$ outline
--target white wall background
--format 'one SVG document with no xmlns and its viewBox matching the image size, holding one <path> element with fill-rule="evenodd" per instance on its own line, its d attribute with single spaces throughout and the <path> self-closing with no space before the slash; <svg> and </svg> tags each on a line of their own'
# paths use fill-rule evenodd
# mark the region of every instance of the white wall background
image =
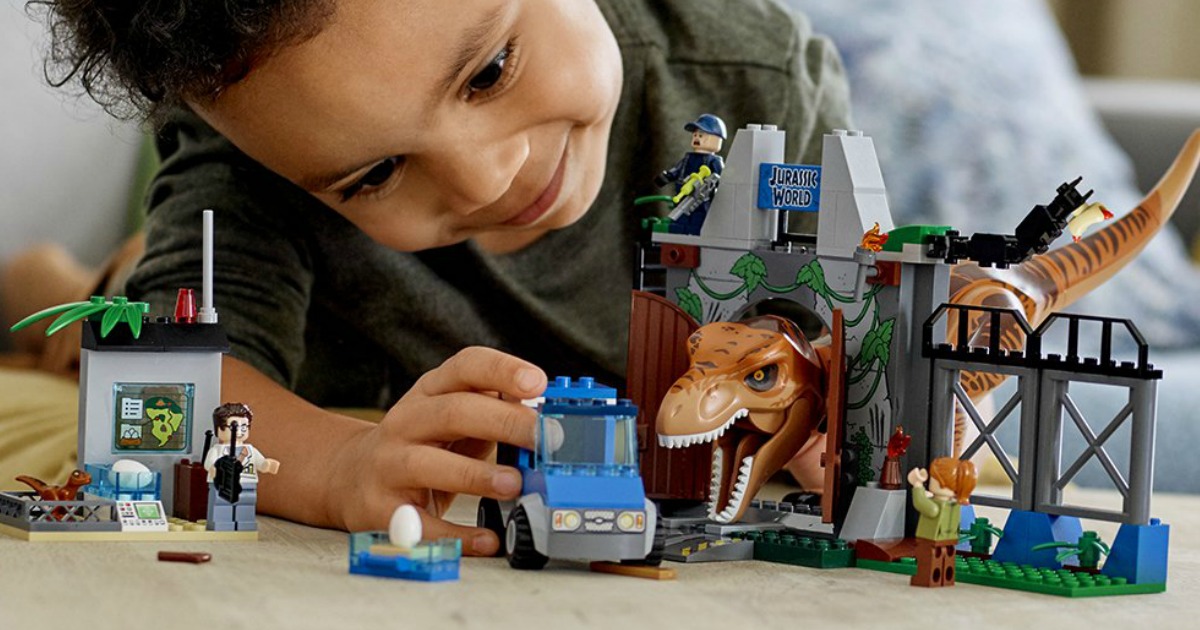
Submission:
<svg viewBox="0 0 1200 630">
<path fill-rule="evenodd" d="M 0 8 L 0 264 L 25 247 L 38 242 L 52 241 L 61 243 L 87 264 L 99 264 L 127 231 L 126 209 L 141 135 L 135 124 L 115 122 L 89 99 L 48 87 L 43 79 L 41 60 L 47 41 L 43 25 L 27 16 L 23 0 L 4 0 Z"/>
</svg>

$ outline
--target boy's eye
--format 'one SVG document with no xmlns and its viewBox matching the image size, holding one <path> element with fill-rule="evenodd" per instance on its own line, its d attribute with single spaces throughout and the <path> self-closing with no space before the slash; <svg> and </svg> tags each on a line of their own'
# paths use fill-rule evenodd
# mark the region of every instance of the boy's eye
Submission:
<svg viewBox="0 0 1200 630">
<path fill-rule="evenodd" d="M 511 75 L 513 67 L 515 43 L 515 39 L 508 42 L 504 48 L 496 54 L 486 66 L 468 80 L 465 91 L 465 97 L 469 99 L 479 96 L 485 96 L 489 93 L 503 87 L 507 79 Z"/>
<path fill-rule="evenodd" d="M 467 85 L 471 90 L 482 91 L 487 90 L 495 86 L 498 81 L 502 78 L 509 53 L 508 48 L 505 48 L 482 70 L 471 78 Z"/>
<path fill-rule="evenodd" d="M 394 177 L 404 164 L 404 156 L 394 156 L 380 162 L 374 166 L 358 180 L 342 191 L 341 195 L 343 203 L 363 193 L 369 193 L 385 185 Z"/>
</svg>

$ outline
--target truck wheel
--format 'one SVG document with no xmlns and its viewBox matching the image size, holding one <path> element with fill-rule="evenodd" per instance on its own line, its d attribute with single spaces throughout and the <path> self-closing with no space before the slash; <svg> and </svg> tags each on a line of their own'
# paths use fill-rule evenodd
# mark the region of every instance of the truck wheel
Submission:
<svg viewBox="0 0 1200 630">
<path fill-rule="evenodd" d="M 654 538 L 650 553 L 644 559 L 638 560 L 628 560 L 622 561 L 622 564 L 645 566 L 660 566 L 663 560 L 665 547 L 666 533 L 663 526 L 661 513 L 659 513 L 656 518 Z"/>
<path fill-rule="evenodd" d="M 543 569 L 549 558 L 538 552 L 534 546 L 533 535 L 529 519 L 524 507 L 517 507 L 511 514 L 507 525 L 505 546 L 509 563 L 512 568 L 526 570 L 538 570 Z"/>
<path fill-rule="evenodd" d="M 502 514 L 498 501 L 490 498 L 480 498 L 477 513 L 477 526 L 494 532 L 500 541 L 495 557 L 506 555 L 506 533 Z"/>
</svg>

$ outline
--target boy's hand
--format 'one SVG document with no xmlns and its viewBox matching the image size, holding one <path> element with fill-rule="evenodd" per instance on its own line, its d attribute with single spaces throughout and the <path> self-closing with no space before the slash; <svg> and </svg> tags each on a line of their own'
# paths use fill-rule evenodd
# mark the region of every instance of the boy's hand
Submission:
<svg viewBox="0 0 1200 630">
<path fill-rule="evenodd" d="M 350 531 L 385 529 L 397 505 L 412 504 L 421 515 L 425 539 L 448 537 L 463 539 L 463 552 L 472 555 L 493 555 L 500 545 L 494 533 L 484 529 L 454 525 L 439 518 L 458 492 L 504 500 L 516 498 L 522 485 L 518 470 L 484 461 L 499 441 L 530 449 L 534 448 L 536 412 L 517 402 L 501 400 L 499 394 L 519 400 L 539 396 L 547 386 L 544 373 L 530 363 L 492 349 L 475 347 L 463 350 L 437 368 L 423 375 L 377 426 L 361 433 L 342 449 L 334 468 L 337 478 L 330 483 L 332 519 Z"/>
</svg>

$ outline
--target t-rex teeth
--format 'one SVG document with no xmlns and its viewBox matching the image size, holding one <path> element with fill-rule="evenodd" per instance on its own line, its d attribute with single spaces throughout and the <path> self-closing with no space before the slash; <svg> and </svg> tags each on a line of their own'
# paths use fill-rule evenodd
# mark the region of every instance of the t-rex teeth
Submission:
<svg viewBox="0 0 1200 630">
<path fill-rule="evenodd" d="M 707 432 L 684 435 L 659 435 L 659 445 L 668 449 L 685 447 L 697 444 L 709 443 L 719 438 L 739 419 L 748 416 L 748 410 L 743 408 L 735 412 L 721 427 Z"/>
<path fill-rule="evenodd" d="M 729 502 L 725 509 L 714 516 L 715 506 L 710 503 L 709 518 L 720 523 L 730 523 L 738 512 L 745 497 L 745 492 L 753 467 L 754 456 L 748 456 L 743 459 L 733 491 L 730 496 Z"/>
<path fill-rule="evenodd" d="M 709 513 L 711 518 L 715 513 L 716 504 L 719 500 L 719 495 L 723 477 L 723 459 L 720 450 L 715 449 L 713 453 L 712 464 L 712 474 L 709 497 L 710 503 Z"/>
</svg>

